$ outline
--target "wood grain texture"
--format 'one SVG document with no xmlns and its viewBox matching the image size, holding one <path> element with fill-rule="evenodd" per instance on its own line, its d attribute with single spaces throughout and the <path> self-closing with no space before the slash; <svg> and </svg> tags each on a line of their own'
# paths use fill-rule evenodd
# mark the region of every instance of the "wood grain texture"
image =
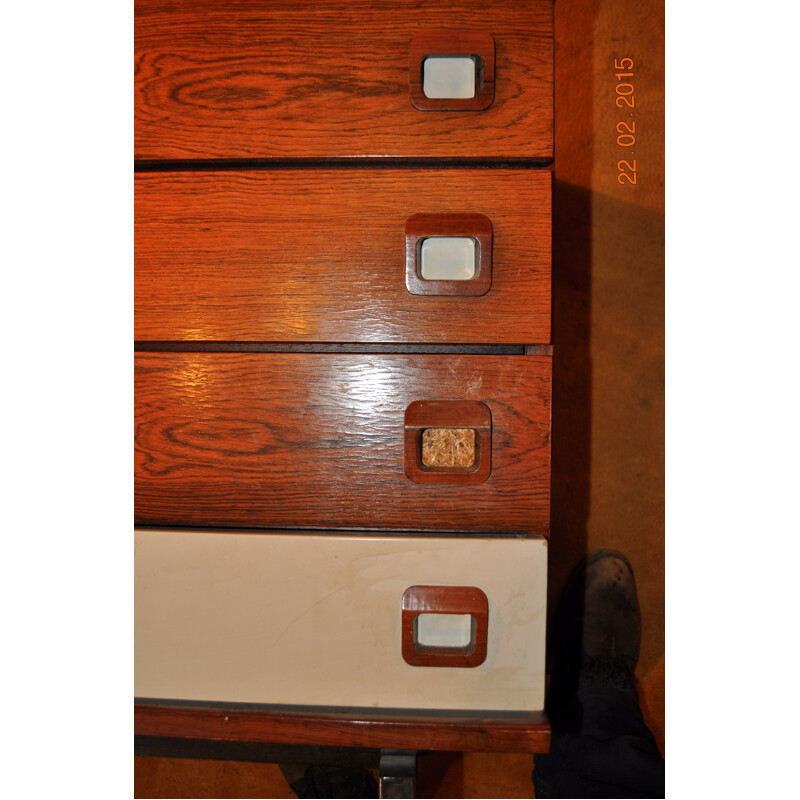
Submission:
<svg viewBox="0 0 800 800">
<path fill-rule="evenodd" d="M 402 657 L 411 666 L 428 667 L 476 668 L 486 660 L 488 635 L 489 607 L 485 593 L 476 586 L 413 586 L 408 588 L 402 598 Z M 465 647 L 451 647 L 424 645 L 417 641 L 415 630 L 415 620 L 422 613 L 457 614 L 467 614 L 471 616 L 472 633 L 470 641 Z"/>
<path fill-rule="evenodd" d="M 345 747 L 390 748 L 437 751 L 503 752 L 542 753 L 550 749 L 550 725 L 544 712 L 487 715 L 407 714 L 373 713 L 369 711 L 336 713 L 315 709 L 304 712 L 279 709 L 235 709 L 228 707 L 211 707 L 197 708 L 139 703 L 135 707 L 135 735 L 213 740 L 262 742 Z"/>
<path fill-rule="evenodd" d="M 142 524 L 457 531 L 516 531 L 547 532 L 549 525 L 549 452 L 551 361 L 548 357 L 425 356 L 204 353 L 137 353 L 136 358 L 136 522 Z M 473 400 L 485 403 L 492 413 L 492 472 L 484 483 L 441 486 L 411 482 L 404 473 L 404 412 L 409 403 L 420 400 Z"/>
<path fill-rule="evenodd" d="M 490 476 L 492 467 L 492 417 L 490 408 L 484 403 L 472 401 L 414 401 L 406 408 L 404 416 L 404 467 L 406 476 L 415 483 L 446 484 L 482 483 Z M 431 428 L 447 428 L 456 429 L 467 425 L 471 430 L 473 457 L 468 465 L 447 467 L 424 464 L 424 435 Z"/>
<path fill-rule="evenodd" d="M 405 230 L 406 274 L 406 287 L 411 294 L 420 295 L 474 296 L 484 295 L 490 290 L 492 281 L 492 241 L 493 233 L 491 220 L 483 214 L 415 214 L 406 221 Z M 477 241 L 479 252 L 476 275 L 468 281 L 422 279 L 418 262 L 420 242 L 426 238 L 439 236 L 448 237 L 472 237 Z"/>
<path fill-rule="evenodd" d="M 298 341 L 336 342 L 527 343 L 550 342 L 550 170 L 353 170 L 281 170 L 210 173 L 144 173 L 136 175 L 136 288 L 135 333 L 137 340 Z M 405 221 L 415 213 L 483 213 L 494 226 L 492 288 L 481 297 L 423 297 L 410 294 L 406 287 Z"/>
<path fill-rule="evenodd" d="M 409 45 L 409 88 L 411 101 L 415 108 L 428 111 L 474 111 L 487 109 L 494 101 L 495 67 L 495 49 L 493 37 L 487 33 L 452 30 L 424 31 L 413 35 Z M 422 77 L 422 66 L 426 57 L 433 55 L 460 55 L 471 56 L 476 62 L 476 91 L 474 97 L 461 99 L 451 98 L 430 98 L 425 95 Z"/>
<path fill-rule="evenodd" d="M 553 89 L 553 5 L 551 0 L 501 0 L 489 3 L 472 0 L 429 0 L 423 4 L 400 0 L 270 0 L 268 4 L 243 0 L 187 0 L 179 3 L 156 0 L 137 0 L 135 7 L 135 158 L 140 159 L 397 157 L 511 159 L 552 157 Z M 485 111 L 420 111 L 412 106 L 409 89 L 409 45 L 413 34 L 443 28 L 491 33 L 496 45 L 495 101 Z"/>
</svg>

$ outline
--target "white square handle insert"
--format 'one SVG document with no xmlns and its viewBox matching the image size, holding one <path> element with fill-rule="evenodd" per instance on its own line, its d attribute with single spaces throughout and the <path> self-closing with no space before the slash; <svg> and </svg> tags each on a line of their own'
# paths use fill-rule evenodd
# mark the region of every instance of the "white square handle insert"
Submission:
<svg viewBox="0 0 800 800">
<path fill-rule="evenodd" d="M 467 281 L 472 279 L 476 274 L 478 259 L 477 241 L 471 237 L 427 237 L 421 241 L 420 248 L 419 270 L 422 280 L 438 280 Z"/>
<path fill-rule="evenodd" d="M 425 97 L 435 99 L 465 99 L 474 98 L 476 93 L 476 64 L 474 58 L 468 57 L 428 56 L 423 63 L 423 82 L 422 86 Z"/>
<path fill-rule="evenodd" d="M 441 647 L 465 647 L 470 644 L 472 637 L 472 616 L 468 614 L 453 614 L 423 613 L 418 615 L 415 621 L 415 629 L 416 641 L 419 645 Z"/>
</svg>

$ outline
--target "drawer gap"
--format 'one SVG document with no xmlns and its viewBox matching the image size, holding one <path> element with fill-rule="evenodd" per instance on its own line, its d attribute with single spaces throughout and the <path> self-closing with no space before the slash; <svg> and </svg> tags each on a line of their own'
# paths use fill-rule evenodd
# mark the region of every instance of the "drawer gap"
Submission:
<svg viewBox="0 0 800 800">
<path fill-rule="evenodd" d="M 498 355 L 526 355 L 526 344 L 505 344 L 501 345 L 413 343 L 406 344 L 386 343 L 365 343 L 251 342 L 195 341 L 135 341 L 133 350 L 141 352 L 233 352 L 295 353 L 378 354 L 475 354 Z"/>
<path fill-rule="evenodd" d="M 410 159 L 398 157 L 383 157 L 379 158 L 364 156 L 357 159 L 322 160 L 318 159 L 176 159 L 138 160 L 134 162 L 134 172 L 205 172 L 237 170 L 254 170 L 307 169 L 311 170 L 328 169 L 356 170 L 361 169 L 409 169 L 442 168 L 521 169 L 536 169 L 549 168 L 553 163 L 553 158 L 506 158 L 501 160 L 456 158 L 426 158 Z"/>
</svg>

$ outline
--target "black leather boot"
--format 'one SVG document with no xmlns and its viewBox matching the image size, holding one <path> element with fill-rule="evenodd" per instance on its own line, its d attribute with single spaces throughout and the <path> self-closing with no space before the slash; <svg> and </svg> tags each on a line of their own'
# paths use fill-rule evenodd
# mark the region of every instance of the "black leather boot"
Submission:
<svg viewBox="0 0 800 800">
<path fill-rule="evenodd" d="M 599 550 L 590 554 L 579 563 L 568 581 L 556 610 L 551 628 L 550 647 L 552 666 L 552 681 L 547 704 L 551 718 L 556 717 L 559 708 L 581 688 L 591 686 L 621 689 L 635 693 L 633 674 L 638 658 L 641 633 L 641 618 L 632 568 L 624 555 L 608 550 Z"/>
</svg>

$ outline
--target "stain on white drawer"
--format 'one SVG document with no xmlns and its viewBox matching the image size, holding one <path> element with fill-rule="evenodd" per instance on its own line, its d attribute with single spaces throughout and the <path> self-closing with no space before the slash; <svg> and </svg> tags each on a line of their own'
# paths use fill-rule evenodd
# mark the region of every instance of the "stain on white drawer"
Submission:
<svg viewBox="0 0 800 800">
<path fill-rule="evenodd" d="M 543 707 L 547 548 L 545 538 L 424 537 L 169 531 L 136 531 L 135 695 L 140 698 L 228 702 L 396 708 L 486 710 L 539 710 Z M 417 585 L 478 587 L 489 598 L 488 639 L 486 661 L 474 668 L 411 666 L 401 656 L 401 601 L 406 588 Z"/>
</svg>

